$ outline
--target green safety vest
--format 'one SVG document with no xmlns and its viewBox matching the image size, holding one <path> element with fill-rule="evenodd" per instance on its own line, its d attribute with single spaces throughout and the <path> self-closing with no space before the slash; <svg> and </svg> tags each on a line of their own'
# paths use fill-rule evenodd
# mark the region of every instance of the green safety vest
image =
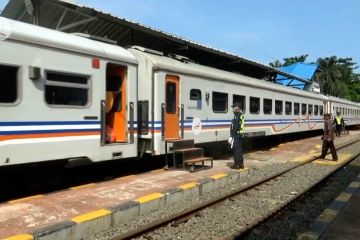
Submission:
<svg viewBox="0 0 360 240">
<path fill-rule="evenodd" d="M 243 133 L 244 131 L 245 120 L 244 119 L 244 114 L 241 114 L 240 121 L 239 125 L 240 123 L 240 133 Z"/>
<path fill-rule="evenodd" d="M 341 122 L 342 119 L 342 116 L 340 115 L 335 117 L 337 125 L 341 125 L 342 120 Z"/>
</svg>

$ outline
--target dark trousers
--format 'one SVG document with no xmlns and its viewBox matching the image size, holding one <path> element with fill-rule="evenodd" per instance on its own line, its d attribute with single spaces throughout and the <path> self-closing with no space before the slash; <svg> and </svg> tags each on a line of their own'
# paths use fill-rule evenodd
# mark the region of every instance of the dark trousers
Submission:
<svg viewBox="0 0 360 240">
<path fill-rule="evenodd" d="M 330 149 L 332 156 L 333 160 L 337 160 L 338 158 L 335 147 L 333 141 L 329 141 L 323 140 L 322 151 L 321 158 L 325 158 L 325 157 L 327 153 L 329 148 L 330 148 Z"/>
<path fill-rule="evenodd" d="M 243 167 L 244 165 L 243 151 L 242 146 L 242 137 L 236 137 L 234 138 L 233 149 L 233 153 L 235 165 L 240 166 L 238 167 Z"/>
<path fill-rule="evenodd" d="M 340 136 L 341 134 L 341 127 L 343 126 L 339 125 L 335 125 L 336 135 L 336 136 Z"/>
</svg>

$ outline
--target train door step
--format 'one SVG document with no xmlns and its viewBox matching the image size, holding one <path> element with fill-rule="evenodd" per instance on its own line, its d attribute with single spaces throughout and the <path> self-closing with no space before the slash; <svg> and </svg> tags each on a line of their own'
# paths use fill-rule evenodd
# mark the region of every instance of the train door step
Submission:
<svg viewBox="0 0 360 240">
<path fill-rule="evenodd" d="M 211 168 L 213 167 L 213 159 L 209 157 L 205 157 L 203 148 L 198 148 L 194 147 L 194 139 L 179 139 L 175 140 L 170 140 L 167 142 L 172 144 L 173 162 L 174 168 L 178 168 L 180 165 L 184 169 L 191 171 L 191 172 Z M 205 162 L 210 162 L 210 166 L 205 164 Z"/>
</svg>

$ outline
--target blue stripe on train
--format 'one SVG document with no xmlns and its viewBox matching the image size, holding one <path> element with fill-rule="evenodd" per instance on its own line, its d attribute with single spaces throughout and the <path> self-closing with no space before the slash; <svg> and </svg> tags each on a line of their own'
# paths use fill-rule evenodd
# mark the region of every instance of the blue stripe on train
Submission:
<svg viewBox="0 0 360 240">
<path fill-rule="evenodd" d="M 0 122 L 0 126 L 34 126 L 53 125 L 84 125 L 95 124 L 99 124 L 102 122 L 98 121 L 51 121 L 41 122 L 36 121 L 32 121 L 30 122 Z"/>
<path fill-rule="evenodd" d="M 17 131 L 0 131 L 0 135 L 16 135 L 31 134 L 35 134 L 54 133 L 69 133 L 74 132 L 72 133 L 90 132 L 98 132 L 100 131 L 100 127 L 99 129 L 79 129 L 61 130 L 41 130 Z"/>
</svg>

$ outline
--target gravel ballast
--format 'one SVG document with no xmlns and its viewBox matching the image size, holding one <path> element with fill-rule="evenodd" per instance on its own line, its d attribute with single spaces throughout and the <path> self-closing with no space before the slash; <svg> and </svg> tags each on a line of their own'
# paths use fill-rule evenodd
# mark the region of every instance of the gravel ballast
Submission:
<svg viewBox="0 0 360 240">
<path fill-rule="evenodd" d="M 230 199 L 221 205 L 203 210 L 202 212 L 185 223 L 175 227 L 170 226 L 157 230 L 142 237 L 139 239 L 220 239 L 234 234 L 246 228 L 249 224 L 262 218 L 281 205 L 296 197 L 325 176 L 333 172 L 336 166 L 322 166 L 315 164 L 307 164 L 278 178 Z M 285 163 L 252 169 L 249 176 L 242 179 L 242 182 L 236 185 L 229 186 L 213 193 L 188 202 L 181 202 L 144 216 L 137 217 L 124 224 L 91 236 L 85 239 L 110 239 L 124 233 L 138 228 L 143 225 L 165 217 L 181 211 L 192 206 L 230 191 L 236 188 L 240 188 L 258 181 L 264 178 L 285 170 L 295 165 L 294 163 Z M 251 239 L 262 237 L 271 238 L 277 236 L 278 232 L 268 229 L 285 228 L 279 223 L 278 227 L 267 227 L 264 225 L 255 229 L 253 233 L 249 234 L 246 238 Z M 357 153 L 360 148 L 360 143 L 357 143 L 340 151 L 344 153 Z M 299 224 L 295 221 L 289 224 L 291 225 Z M 295 231 L 295 235 L 291 234 L 292 238 L 299 232 Z M 284 235 L 284 240 L 289 238 Z M 297 218 L 296 214 L 291 218 Z M 322 204 L 322 200 L 317 201 Z M 314 214 L 309 214 L 313 217 Z M 298 210 L 301 212 L 305 210 Z"/>
</svg>

